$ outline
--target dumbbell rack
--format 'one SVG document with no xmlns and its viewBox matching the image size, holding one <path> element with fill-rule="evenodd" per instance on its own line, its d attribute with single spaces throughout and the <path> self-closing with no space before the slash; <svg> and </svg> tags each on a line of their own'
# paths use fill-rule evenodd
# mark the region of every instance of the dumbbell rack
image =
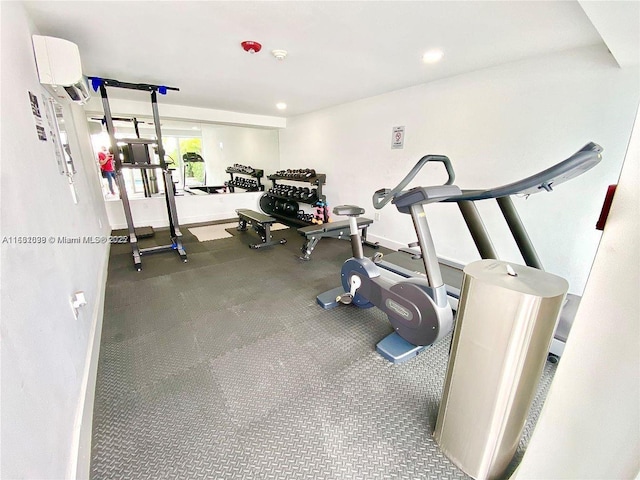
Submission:
<svg viewBox="0 0 640 480">
<path fill-rule="evenodd" d="M 252 173 L 247 172 L 233 167 L 226 167 L 226 173 L 229 173 L 231 177 L 231 181 L 227 182 L 227 186 L 230 192 L 234 193 L 236 187 L 241 188 L 249 192 L 264 191 L 265 187 L 261 183 L 261 179 L 264 175 L 264 171 L 260 169 L 254 169 Z M 255 186 L 247 187 L 240 185 L 235 185 L 236 179 L 233 175 L 241 175 L 257 179 L 257 183 Z"/>
<path fill-rule="evenodd" d="M 322 192 L 322 187 L 326 182 L 326 174 L 317 174 L 307 177 L 301 175 L 300 177 L 274 174 L 266 178 L 272 181 L 272 188 L 261 197 L 260 202 L 260 206 L 265 213 L 276 218 L 282 223 L 292 226 L 306 226 L 313 225 L 312 222 L 303 220 L 297 217 L 299 210 L 299 203 L 314 205 L 319 201 L 326 202 L 326 197 Z M 277 181 L 298 182 L 308 184 L 316 189 L 315 195 L 301 195 L 295 196 L 296 193 L 302 193 L 305 187 L 297 187 L 280 183 Z M 274 191 L 282 191 L 281 187 L 290 188 L 292 195 L 284 195 Z"/>
</svg>

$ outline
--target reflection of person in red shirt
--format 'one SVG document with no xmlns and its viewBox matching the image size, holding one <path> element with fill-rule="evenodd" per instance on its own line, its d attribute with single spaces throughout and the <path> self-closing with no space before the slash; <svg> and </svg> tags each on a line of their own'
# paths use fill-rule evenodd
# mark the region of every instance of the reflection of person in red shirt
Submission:
<svg viewBox="0 0 640 480">
<path fill-rule="evenodd" d="M 102 176 L 107 179 L 108 183 L 109 189 L 112 195 L 115 195 L 114 187 L 113 186 L 113 182 L 115 179 L 115 172 L 113 162 L 113 155 L 108 151 L 106 146 L 102 146 L 101 150 L 98 154 L 98 160 L 100 165 Z"/>
</svg>

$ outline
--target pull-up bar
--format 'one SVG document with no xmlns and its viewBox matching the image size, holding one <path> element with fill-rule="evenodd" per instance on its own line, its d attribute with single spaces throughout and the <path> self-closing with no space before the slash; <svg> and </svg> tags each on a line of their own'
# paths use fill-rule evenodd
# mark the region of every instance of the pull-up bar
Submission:
<svg viewBox="0 0 640 480">
<path fill-rule="evenodd" d="M 136 83 L 122 82 L 117 80 L 98 77 L 89 76 L 93 90 L 97 92 L 101 85 L 112 87 L 148 91 L 156 91 L 164 96 L 168 90 L 179 91 L 179 88 L 142 83 Z"/>
</svg>

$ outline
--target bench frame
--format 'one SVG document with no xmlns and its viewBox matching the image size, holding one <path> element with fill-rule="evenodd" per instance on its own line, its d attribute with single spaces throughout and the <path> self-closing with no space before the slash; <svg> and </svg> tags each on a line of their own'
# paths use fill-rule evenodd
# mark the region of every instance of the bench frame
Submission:
<svg viewBox="0 0 640 480">
<path fill-rule="evenodd" d="M 301 249 L 303 255 L 299 257 L 302 260 L 309 261 L 312 253 L 321 238 L 333 238 L 350 240 L 349 220 L 297 228 L 298 234 L 307 237 Z M 374 221 L 363 217 L 357 217 L 358 228 L 362 230 L 361 235 L 363 244 L 377 249 L 379 247 L 378 242 L 373 243 L 366 240 L 367 229 Z"/>
<path fill-rule="evenodd" d="M 271 225 L 277 221 L 276 219 L 262 213 L 247 209 L 239 209 L 235 211 L 239 217 L 237 231 L 247 231 L 247 224 L 250 224 L 256 232 L 261 237 L 261 243 L 249 244 L 250 248 L 256 249 L 277 244 L 284 244 L 288 241 L 283 238 L 279 240 L 275 241 L 272 239 L 271 230 Z"/>
</svg>

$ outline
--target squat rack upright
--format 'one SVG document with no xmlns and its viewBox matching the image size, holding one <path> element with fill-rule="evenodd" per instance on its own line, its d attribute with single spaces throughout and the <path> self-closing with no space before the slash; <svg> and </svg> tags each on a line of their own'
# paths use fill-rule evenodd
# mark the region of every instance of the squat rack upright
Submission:
<svg viewBox="0 0 640 480">
<path fill-rule="evenodd" d="M 131 246 L 134 264 L 137 271 L 141 271 L 141 255 L 170 251 L 176 251 L 183 261 L 187 262 L 187 256 L 183 246 L 174 195 L 174 186 L 171 173 L 164 159 L 165 153 L 163 145 L 157 101 L 157 93 L 164 94 L 169 90 L 179 91 L 179 88 L 145 84 L 137 84 L 96 77 L 90 77 L 94 91 L 100 90 L 105 117 L 105 121 L 115 161 L 116 181 L 118 186 L 128 228 L 129 242 Z M 146 248 L 139 247 L 125 183 L 122 173 L 122 168 L 140 169 L 142 173 L 148 170 L 161 169 L 163 176 L 166 204 L 169 222 L 171 244 Z M 106 87 L 113 87 L 150 92 L 151 98 L 156 139 L 129 138 L 121 140 L 127 143 L 130 163 L 123 163 L 120 157 Z M 159 164 L 151 164 L 148 148 L 152 145 L 157 145 L 157 152 L 159 159 Z"/>
</svg>

